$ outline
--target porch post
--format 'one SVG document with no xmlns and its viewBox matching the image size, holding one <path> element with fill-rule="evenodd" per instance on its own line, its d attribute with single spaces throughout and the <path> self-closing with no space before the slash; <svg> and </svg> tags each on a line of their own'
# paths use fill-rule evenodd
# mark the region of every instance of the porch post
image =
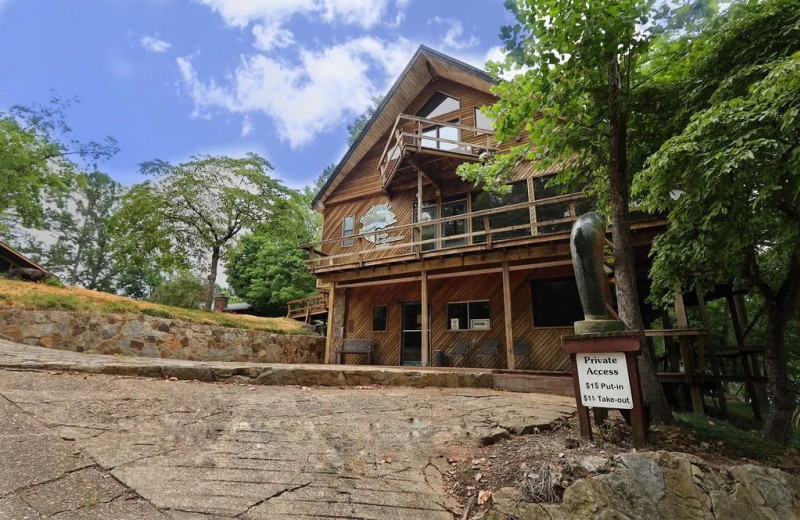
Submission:
<svg viewBox="0 0 800 520">
<path fill-rule="evenodd" d="M 329 364 L 333 363 L 332 355 L 333 347 L 334 317 L 334 308 L 336 283 L 335 281 L 331 283 L 330 290 L 328 297 L 328 316 L 326 338 L 326 343 L 325 356 L 324 360 L 325 364 Z"/>
<path fill-rule="evenodd" d="M 504 308 L 505 334 L 506 345 L 507 368 L 511 370 L 515 369 L 516 365 L 513 345 L 512 314 L 511 297 L 509 267 L 508 262 L 502 262 L 502 269 L 503 296 Z"/>
<path fill-rule="evenodd" d="M 423 268 L 421 272 L 421 309 L 422 314 L 421 325 L 422 330 L 421 339 L 421 358 L 422 366 L 429 366 L 429 344 L 428 333 L 429 329 L 428 298 L 428 282 L 427 271 Z"/>
</svg>

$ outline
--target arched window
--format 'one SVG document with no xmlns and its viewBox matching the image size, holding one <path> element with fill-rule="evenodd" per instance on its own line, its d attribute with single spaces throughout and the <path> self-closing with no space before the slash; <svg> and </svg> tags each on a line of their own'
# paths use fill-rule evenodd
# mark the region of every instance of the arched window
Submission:
<svg viewBox="0 0 800 520">
<path fill-rule="evenodd" d="M 419 112 L 415 115 L 425 118 L 432 118 L 455 111 L 460 109 L 460 104 L 459 100 L 441 92 L 436 92 L 425 104 Z"/>
</svg>

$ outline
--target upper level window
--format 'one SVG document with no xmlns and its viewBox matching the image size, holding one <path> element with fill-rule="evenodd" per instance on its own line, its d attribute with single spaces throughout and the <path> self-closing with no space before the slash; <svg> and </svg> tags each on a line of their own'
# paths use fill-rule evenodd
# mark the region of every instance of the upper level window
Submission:
<svg viewBox="0 0 800 520">
<path fill-rule="evenodd" d="M 472 212 L 491 209 L 498 209 L 497 213 L 489 215 L 488 220 L 491 230 L 504 229 L 506 231 L 492 232 L 492 240 L 500 240 L 530 235 L 530 213 L 527 207 L 509 211 L 502 211 L 502 207 L 528 202 L 528 193 L 526 180 L 510 184 L 511 190 L 505 194 L 501 194 L 481 190 L 472 194 Z M 484 222 L 482 217 L 473 217 L 472 222 L 473 232 L 484 231 Z M 486 242 L 486 234 L 479 234 L 472 239 L 476 243 Z"/>
<path fill-rule="evenodd" d="M 460 132 L 458 128 L 452 126 L 438 125 L 423 129 L 421 144 L 424 147 L 445 150 L 452 150 L 459 147 L 460 136 Z M 448 121 L 448 123 L 459 124 L 459 119 Z"/>
<path fill-rule="evenodd" d="M 354 216 L 345 216 L 343 220 L 342 237 L 352 237 L 354 234 Z M 345 247 L 351 246 L 354 244 L 354 240 L 351 238 L 345 238 L 342 242 L 342 246 Z"/>
<path fill-rule="evenodd" d="M 477 106 L 475 109 L 475 127 L 479 129 L 484 129 L 488 131 L 492 131 L 494 127 L 494 120 L 482 112 Z"/>
<path fill-rule="evenodd" d="M 416 115 L 425 118 L 433 118 L 460 109 L 460 104 L 459 100 L 440 92 L 436 92 L 428 101 Z"/>
</svg>

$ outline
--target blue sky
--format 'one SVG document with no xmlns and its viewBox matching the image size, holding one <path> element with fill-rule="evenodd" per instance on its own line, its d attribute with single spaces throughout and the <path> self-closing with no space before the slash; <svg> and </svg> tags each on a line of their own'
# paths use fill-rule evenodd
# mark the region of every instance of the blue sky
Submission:
<svg viewBox="0 0 800 520">
<path fill-rule="evenodd" d="M 499 55 L 499 27 L 513 21 L 498 0 L 0 0 L 0 108 L 46 102 L 54 91 L 64 97 L 78 96 L 82 101 L 69 112 L 69 123 L 81 141 L 113 136 L 119 141 L 120 154 L 100 167 L 125 185 L 140 181 L 137 163 L 156 158 L 178 162 L 198 153 L 238 155 L 251 151 L 264 155 L 275 167 L 275 175 L 296 189 L 311 182 L 326 165 L 338 161 L 345 151 L 346 126 L 369 105 L 371 97 L 385 92 L 421 43 L 478 66 Z"/>
</svg>

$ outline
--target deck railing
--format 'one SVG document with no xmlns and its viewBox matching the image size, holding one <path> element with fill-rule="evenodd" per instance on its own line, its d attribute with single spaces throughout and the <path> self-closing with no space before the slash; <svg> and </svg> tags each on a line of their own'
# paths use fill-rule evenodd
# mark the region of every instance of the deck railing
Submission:
<svg viewBox="0 0 800 520">
<path fill-rule="evenodd" d="M 292 300 L 287 302 L 288 310 L 287 317 L 294 319 L 302 319 L 309 324 L 311 316 L 327 313 L 328 307 L 328 302 L 327 295 L 323 294 L 318 294 L 310 297 Z"/>
<path fill-rule="evenodd" d="M 467 212 L 463 214 L 434 219 L 420 223 L 406 224 L 341 238 L 335 238 L 301 246 L 309 252 L 308 263 L 313 271 L 339 268 L 362 267 L 399 259 L 419 259 L 446 254 L 482 250 L 528 242 L 544 236 L 569 233 L 571 225 L 580 214 L 575 204 L 587 198 L 582 192 L 509 205 L 497 208 Z M 537 208 L 554 204 L 563 204 L 563 217 L 545 220 L 537 219 Z M 446 235 L 442 232 L 444 224 L 463 220 L 466 233 Z M 435 230 L 435 237 L 423 239 L 423 231 Z M 496 223 L 504 217 L 511 223 Z"/>
<path fill-rule="evenodd" d="M 433 120 L 404 114 L 400 114 L 397 118 L 381 155 L 379 163 L 379 171 L 382 184 L 385 188 L 390 183 L 407 152 L 412 151 L 464 155 L 474 159 L 485 153 L 492 153 L 496 151 L 494 140 L 494 133 L 490 130 L 453 123 Z M 438 136 L 442 129 L 450 129 L 458 131 L 459 139 L 450 139 Z M 439 127 L 437 135 L 424 135 L 424 131 Z M 462 138 L 461 132 L 470 132 L 470 137 L 475 137 L 467 141 Z"/>
</svg>

